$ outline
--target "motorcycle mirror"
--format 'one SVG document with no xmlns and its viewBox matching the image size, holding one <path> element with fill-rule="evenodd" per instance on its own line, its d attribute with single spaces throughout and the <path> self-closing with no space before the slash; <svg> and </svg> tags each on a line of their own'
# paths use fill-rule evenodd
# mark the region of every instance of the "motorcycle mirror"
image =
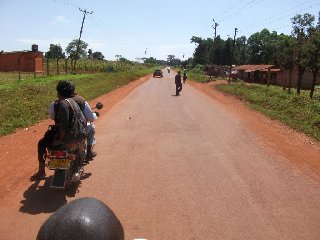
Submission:
<svg viewBox="0 0 320 240">
<path fill-rule="evenodd" d="M 100 110 L 101 109 L 103 108 L 103 103 L 102 102 L 98 102 L 96 105 L 96 108 Z"/>
</svg>

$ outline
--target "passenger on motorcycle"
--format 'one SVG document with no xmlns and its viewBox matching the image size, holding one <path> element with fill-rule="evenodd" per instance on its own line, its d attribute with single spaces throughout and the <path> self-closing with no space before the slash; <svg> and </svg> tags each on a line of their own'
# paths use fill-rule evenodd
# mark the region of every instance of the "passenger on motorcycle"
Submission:
<svg viewBox="0 0 320 240">
<path fill-rule="evenodd" d="M 74 110 L 76 114 L 77 113 L 82 112 L 81 111 L 78 105 L 72 98 L 74 91 L 74 86 L 68 81 L 60 80 L 56 87 L 58 98 L 55 102 L 54 106 L 56 113 L 54 119 L 54 125 L 49 128 L 42 139 L 38 143 L 38 159 L 39 163 L 38 172 L 31 176 L 30 180 L 34 181 L 41 180 L 45 179 L 45 162 L 44 155 L 46 152 L 46 148 L 50 146 L 64 144 L 66 139 L 71 139 L 72 137 L 67 133 L 72 127 L 73 110 L 69 104 L 65 99 L 68 99 Z M 83 123 L 85 121 L 83 114 L 79 114 L 83 116 Z"/>
<path fill-rule="evenodd" d="M 72 87 L 71 87 L 73 90 L 72 95 L 72 99 L 78 104 L 86 119 L 88 123 L 86 127 L 87 137 L 87 151 L 86 160 L 89 161 L 93 159 L 97 154 L 97 153 L 92 150 L 94 145 L 96 144 L 95 135 L 95 126 L 90 123 L 94 121 L 98 118 L 95 112 L 93 112 L 89 104 L 84 98 L 79 95 L 78 96 L 75 92 L 75 85 L 71 83 L 70 83 Z M 55 116 L 54 103 L 52 103 L 49 110 L 49 118 L 53 120 Z"/>
</svg>

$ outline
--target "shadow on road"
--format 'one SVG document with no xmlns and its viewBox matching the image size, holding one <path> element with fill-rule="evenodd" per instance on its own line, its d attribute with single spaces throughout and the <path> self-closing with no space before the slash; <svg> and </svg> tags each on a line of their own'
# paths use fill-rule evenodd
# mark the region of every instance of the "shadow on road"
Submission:
<svg viewBox="0 0 320 240">
<path fill-rule="evenodd" d="M 20 202 L 24 205 L 19 208 L 20 212 L 28 213 L 33 215 L 43 213 L 52 213 L 59 209 L 59 208 L 67 203 L 67 197 L 75 197 L 76 193 L 78 193 L 82 183 L 78 184 L 71 187 L 67 190 L 50 188 L 50 185 L 52 180 L 52 176 L 45 179 L 44 185 L 39 186 L 40 181 L 35 182 L 25 191 L 23 195 L 24 199 Z M 91 173 L 85 173 L 81 179 L 83 180 L 91 176 Z"/>
</svg>

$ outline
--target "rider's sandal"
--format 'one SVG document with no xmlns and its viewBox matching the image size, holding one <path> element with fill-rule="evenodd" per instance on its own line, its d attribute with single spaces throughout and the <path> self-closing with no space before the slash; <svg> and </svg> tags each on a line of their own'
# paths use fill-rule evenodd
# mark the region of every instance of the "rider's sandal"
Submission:
<svg viewBox="0 0 320 240">
<path fill-rule="evenodd" d="M 33 181 L 38 181 L 46 179 L 45 178 L 45 174 L 42 174 L 36 173 L 30 177 L 30 180 Z"/>
</svg>

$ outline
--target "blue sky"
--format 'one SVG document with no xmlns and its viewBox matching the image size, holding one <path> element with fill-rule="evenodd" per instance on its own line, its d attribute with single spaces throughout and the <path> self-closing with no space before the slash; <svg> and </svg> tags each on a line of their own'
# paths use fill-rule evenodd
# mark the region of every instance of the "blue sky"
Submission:
<svg viewBox="0 0 320 240">
<path fill-rule="evenodd" d="M 228 35 L 233 37 L 235 27 L 239 29 L 237 36 L 248 36 L 265 28 L 281 33 L 290 34 L 292 28 L 290 19 L 296 14 L 310 13 L 315 15 L 317 20 L 320 7 L 320 0 L 226 0 L 222 1 L 208 0 L 157 0 L 117 0 L 111 1 L 91 0 L 0 0 L 0 50 L 9 51 L 31 50 L 31 44 L 39 44 L 39 51 L 47 52 L 51 43 L 60 44 L 64 50 L 73 39 L 78 39 L 83 14 L 79 11 L 79 7 L 88 11 L 93 11 L 93 15 L 87 15 L 84 25 L 82 40 L 88 43 L 91 49 L 102 52 L 106 59 L 111 60 L 115 59 L 115 55 L 121 55 L 126 58 L 132 60 L 143 57 L 154 57 L 158 59 L 166 59 L 169 54 L 174 55 L 178 58 L 185 59 L 192 56 L 195 46 L 190 40 L 192 36 L 206 38 L 214 36 L 213 19 L 218 23 L 217 32 L 223 39 L 227 39 Z"/>
</svg>

